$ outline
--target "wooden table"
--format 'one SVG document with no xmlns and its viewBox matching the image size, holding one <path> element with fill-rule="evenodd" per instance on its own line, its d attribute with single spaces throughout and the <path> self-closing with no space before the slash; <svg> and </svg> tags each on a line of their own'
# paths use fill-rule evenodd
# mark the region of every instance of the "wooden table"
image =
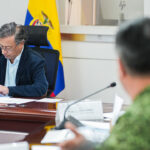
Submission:
<svg viewBox="0 0 150 150">
<path fill-rule="evenodd" d="M 17 135 L 13 134 L 12 135 L 8 133 L 4 134 L 5 133 L 0 133 L 0 143 L 4 143 L 22 141 L 27 141 L 30 143 L 40 143 L 40 141 L 46 132 L 46 130 L 44 129 L 46 125 L 55 125 L 55 124 L 56 104 L 48 103 L 35 102 L 31 102 L 29 103 L 17 105 L 9 105 L 5 107 L 0 107 L 0 130 L 9 131 L 21 132 L 25 132 L 29 134 L 25 138 L 23 137 L 17 137 Z"/>
<path fill-rule="evenodd" d="M 12 105 L 5 107 L 0 107 L 0 130 L 11 131 L 23 132 L 27 132 L 28 134 L 27 136 L 23 137 L 11 136 L 10 134 L 3 136 L 4 135 L 0 133 L 0 143 L 4 143 L 22 141 L 27 141 L 30 145 L 31 146 L 33 144 L 40 144 L 41 139 L 42 139 L 47 131 L 46 132 L 45 126 L 50 126 L 55 125 L 56 106 L 55 104 L 45 103 L 35 102 L 31 102 L 23 105 L 21 105 L 23 104 L 14 106 Z M 113 105 L 109 103 L 103 103 L 104 112 L 112 112 Z"/>
</svg>

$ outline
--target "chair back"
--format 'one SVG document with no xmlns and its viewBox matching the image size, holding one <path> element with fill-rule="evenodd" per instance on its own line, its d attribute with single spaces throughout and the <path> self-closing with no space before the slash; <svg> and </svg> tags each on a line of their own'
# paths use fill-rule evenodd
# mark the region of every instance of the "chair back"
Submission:
<svg viewBox="0 0 150 150">
<path fill-rule="evenodd" d="M 39 53 L 44 57 L 46 65 L 45 66 L 45 72 L 47 80 L 49 85 L 48 87 L 47 96 L 49 97 L 53 91 L 54 91 L 55 87 L 56 80 L 58 67 L 59 61 L 59 52 L 56 50 L 42 48 L 36 47 L 32 48 L 32 49 Z"/>
<path fill-rule="evenodd" d="M 43 48 L 39 47 L 42 46 L 47 46 L 49 45 L 47 39 L 47 35 L 48 27 L 44 26 L 24 26 L 25 32 L 26 30 L 27 38 L 25 45 L 27 46 L 31 45 L 33 46 L 32 49 L 41 54 L 44 58 L 46 63 L 45 70 L 47 80 L 49 84 L 48 89 L 47 96 L 49 97 L 53 91 L 54 91 L 55 87 L 56 80 L 58 67 L 59 61 L 59 51 L 53 49 Z"/>
</svg>

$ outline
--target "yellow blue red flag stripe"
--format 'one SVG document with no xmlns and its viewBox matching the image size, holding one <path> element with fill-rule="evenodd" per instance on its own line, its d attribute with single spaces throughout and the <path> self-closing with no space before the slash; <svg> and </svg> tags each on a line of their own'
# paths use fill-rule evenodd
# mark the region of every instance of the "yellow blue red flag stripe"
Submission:
<svg viewBox="0 0 150 150">
<path fill-rule="evenodd" d="M 61 92 L 65 87 L 64 79 L 63 64 L 62 56 L 61 45 L 60 29 L 58 17 L 56 5 L 56 1 L 54 0 L 29 0 L 27 12 L 26 14 L 25 25 L 40 25 L 49 26 L 49 31 L 48 29 L 47 37 L 49 44 L 49 46 L 44 48 L 55 49 L 57 49 L 59 52 L 60 53 L 58 70 L 57 75 L 55 90 L 51 96 L 55 96 Z"/>
</svg>

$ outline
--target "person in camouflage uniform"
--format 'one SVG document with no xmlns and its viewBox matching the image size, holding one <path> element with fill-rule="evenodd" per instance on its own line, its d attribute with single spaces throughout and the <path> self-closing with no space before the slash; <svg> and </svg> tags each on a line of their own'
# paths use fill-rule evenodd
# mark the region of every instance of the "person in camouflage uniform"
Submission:
<svg viewBox="0 0 150 150">
<path fill-rule="evenodd" d="M 71 124 L 67 124 L 67 127 L 71 129 L 76 135 L 74 139 L 61 143 L 60 145 L 63 150 L 83 149 L 90 150 L 88 149 L 105 150 L 150 150 L 150 18 L 143 18 L 122 24 L 116 36 L 116 49 L 119 56 L 118 62 L 119 66 L 119 70 L 120 80 L 122 84 L 127 92 L 131 96 L 133 103 L 128 109 L 124 115 L 119 118 L 116 124 L 112 130 L 111 135 L 103 142 L 105 143 L 97 144 L 91 143 L 85 140 L 85 138 L 75 130 L 75 129 Z"/>
</svg>

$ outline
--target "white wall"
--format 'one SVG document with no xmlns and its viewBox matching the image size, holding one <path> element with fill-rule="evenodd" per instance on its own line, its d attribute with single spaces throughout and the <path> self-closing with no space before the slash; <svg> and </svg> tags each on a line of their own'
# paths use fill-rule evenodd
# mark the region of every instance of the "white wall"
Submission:
<svg viewBox="0 0 150 150">
<path fill-rule="evenodd" d="M 111 102 L 114 100 L 114 96 L 116 93 L 118 94 L 125 99 L 126 103 L 130 103 L 129 97 L 127 96 L 122 88 L 118 78 L 117 57 L 115 53 L 114 47 L 114 43 L 93 42 L 89 42 L 69 41 L 62 41 L 62 44 L 64 67 L 66 86 L 65 90 L 59 95 L 59 96 L 63 97 L 67 99 L 76 99 L 81 98 L 87 95 L 100 89 L 105 87 L 114 81 L 118 83 L 116 88 L 106 90 L 106 91 L 91 97 L 91 99 L 100 99 L 105 102 Z"/>
<path fill-rule="evenodd" d="M 0 26 L 6 23 L 14 21 L 19 24 L 24 24 L 26 11 L 27 11 L 28 0 L 0 0 L 0 15 L 1 13 L 0 22 Z"/>
</svg>

